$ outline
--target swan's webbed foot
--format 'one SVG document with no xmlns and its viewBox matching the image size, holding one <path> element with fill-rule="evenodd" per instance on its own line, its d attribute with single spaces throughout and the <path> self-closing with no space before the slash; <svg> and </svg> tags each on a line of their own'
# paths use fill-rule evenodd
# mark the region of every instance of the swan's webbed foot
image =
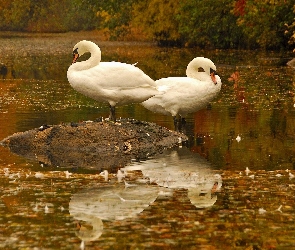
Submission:
<svg viewBox="0 0 295 250">
<path fill-rule="evenodd" d="M 110 105 L 110 112 L 109 119 L 114 122 L 116 122 L 115 109 L 115 107 Z"/>
</svg>

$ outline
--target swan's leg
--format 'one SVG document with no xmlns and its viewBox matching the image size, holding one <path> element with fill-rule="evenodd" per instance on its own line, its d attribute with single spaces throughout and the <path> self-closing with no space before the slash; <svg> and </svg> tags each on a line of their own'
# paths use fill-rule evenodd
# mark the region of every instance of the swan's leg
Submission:
<svg viewBox="0 0 295 250">
<path fill-rule="evenodd" d="M 178 130 L 176 131 L 181 132 L 182 132 L 183 128 L 182 118 L 179 114 L 178 116 Z"/>
<path fill-rule="evenodd" d="M 186 119 L 178 115 L 177 116 L 173 116 L 174 125 L 175 131 L 186 133 Z"/>
<path fill-rule="evenodd" d="M 110 104 L 110 112 L 109 119 L 112 121 L 116 122 L 115 110 L 115 106 L 111 106 Z"/>
<path fill-rule="evenodd" d="M 180 125 L 180 131 L 185 134 L 186 132 L 186 119 L 182 117 L 180 117 L 180 123 L 179 121 Z"/>
<path fill-rule="evenodd" d="M 173 116 L 174 126 L 175 131 L 178 131 L 178 121 L 177 116 Z"/>
<path fill-rule="evenodd" d="M 173 115 L 174 125 L 175 131 L 181 132 L 182 130 L 182 118 L 178 115 L 174 116 Z"/>
</svg>

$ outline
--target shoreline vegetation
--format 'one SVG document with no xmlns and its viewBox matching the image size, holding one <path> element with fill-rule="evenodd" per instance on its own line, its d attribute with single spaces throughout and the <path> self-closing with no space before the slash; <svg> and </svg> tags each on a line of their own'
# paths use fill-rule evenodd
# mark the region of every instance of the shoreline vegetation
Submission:
<svg viewBox="0 0 295 250">
<path fill-rule="evenodd" d="M 0 31 L 10 35 L 15 31 L 17 35 L 26 36 L 39 34 L 44 37 L 46 33 L 54 34 L 54 33 L 71 35 L 71 32 L 84 32 L 96 34 L 103 41 L 129 41 L 152 42 L 160 46 L 195 47 L 210 49 L 253 49 L 276 50 L 293 50 L 295 42 L 295 5 L 292 1 L 278 0 L 233 0 L 213 1 L 207 0 L 195 1 L 185 0 L 169 1 L 151 0 L 146 1 L 130 0 L 123 1 L 67 0 L 61 2 L 56 0 L 44 1 L 29 0 L 25 2 L 21 0 L 5 0 L 0 2 Z"/>
<path fill-rule="evenodd" d="M 149 45 L 157 45 L 156 42 L 148 39 L 144 39 L 143 37 L 131 36 L 127 39 L 124 39 L 110 40 L 108 36 L 102 31 L 94 29 L 95 30 L 90 30 L 84 31 L 86 30 L 76 31 L 54 32 L 40 32 L 18 31 L 1 31 L 0 29 L 0 38 L 51 38 L 62 39 L 66 38 L 83 39 L 91 39 L 98 40 L 104 42 L 108 42 L 108 44 L 119 42 L 122 43 L 126 42 L 130 43 L 137 43 Z"/>
</svg>

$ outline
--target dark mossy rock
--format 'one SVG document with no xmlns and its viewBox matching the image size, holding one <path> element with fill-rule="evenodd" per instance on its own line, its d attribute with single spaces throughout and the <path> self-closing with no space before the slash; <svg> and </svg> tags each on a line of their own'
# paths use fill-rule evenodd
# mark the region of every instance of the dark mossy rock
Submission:
<svg viewBox="0 0 295 250">
<path fill-rule="evenodd" d="M 54 125 L 50 126 L 46 125 L 24 132 L 18 132 L 8 137 L 1 141 L 1 145 L 9 148 L 11 152 L 25 157 L 30 159 L 34 159 L 47 165 L 71 168 L 75 167 L 100 170 L 105 169 L 113 170 L 126 165 L 130 163 L 132 159 L 141 160 L 147 159 L 147 157 L 161 152 L 165 148 L 169 148 L 177 145 L 180 141 L 186 141 L 187 137 L 182 134 L 157 125 L 153 123 L 145 122 L 134 120 L 122 120 L 116 123 L 110 122 L 88 122 Z"/>
</svg>

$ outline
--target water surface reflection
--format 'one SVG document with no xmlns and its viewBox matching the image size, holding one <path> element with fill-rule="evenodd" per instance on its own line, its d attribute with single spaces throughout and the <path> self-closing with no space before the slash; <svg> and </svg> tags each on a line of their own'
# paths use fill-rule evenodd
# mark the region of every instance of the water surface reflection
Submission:
<svg viewBox="0 0 295 250">
<path fill-rule="evenodd" d="M 197 247 L 205 249 L 295 249 L 294 202 L 294 177 L 295 153 L 294 70 L 285 65 L 291 54 L 276 52 L 242 51 L 211 51 L 195 49 L 158 48 L 148 44 L 101 42 L 93 36 L 87 37 L 74 34 L 57 35 L 34 37 L 1 38 L 0 63 L 8 69 L 0 72 L 0 140 L 16 132 L 39 127 L 44 124 L 55 124 L 90 120 L 108 116 L 108 107 L 76 93 L 69 85 L 66 78 L 66 71 L 72 59 L 72 48 L 79 40 L 86 39 L 92 40 L 101 46 L 104 60 L 134 63 L 154 79 L 170 76 L 184 76 L 187 63 L 196 56 L 208 57 L 215 62 L 223 83 L 221 93 L 207 108 L 189 116 L 187 120 L 187 131 L 190 138 L 189 149 L 200 154 L 202 158 L 208 160 L 214 169 L 222 172 L 222 186 L 216 201 L 214 173 L 212 179 L 203 182 L 195 169 L 180 165 L 166 173 L 156 160 L 152 159 L 153 171 L 148 171 L 146 162 L 142 162 L 143 170 L 129 171 L 127 183 L 140 186 L 125 188 L 124 184 L 111 179 L 106 183 L 101 176 L 73 173 L 70 177 L 55 165 L 52 172 L 38 164 L 14 155 L 0 146 L 0 214 L 0 247 L 4 249 L 69 249 L 78 248 L 81 242 L 72 229 L 75 220 L 96 221 L 97 227 L 85 229 L 90 238 L 95 240 L 86 244 L 87 249 L 152 249 L 193 249 Z M 97 239 L 102 226 L 93 206 L 87 211 L 87 199 L 95 205 L 94 196 L 111 190 L 127 201 L 129 188 L 133 191 L 131 199 L 141 200 L 137 209 L 127 213 L 132 216 L 121 220 L 103 220 L 103 234 Z M 117 108 L 118 117 L 149 121 L 173 129 L 173 118 L 149 112 L 139 105 L 130 105 Z M 86 215 L 69 215 L 73 200 Z M 138 197 L 137 190 L 144 193 L 148 190 L 148 198 Z M 188 189 L 196 185 L 192 195 L 197 201 L 188 196 Z M 118 203 L 122 200 L 117 196 L 108 196 Z M 182 156 L 177 153 L 175 158 L 183 162 Z M 246 166 L 251 170 L 250 175 L 245 175 Z M 153 178 L 153 184 L 141 182 Z M 176 172 L 183 173 L 173 180 Z M 49 212 L 45 213 L 46 203 L 49 207 Z M 6 177 L 4 169 L 10 169 Z M 136 162 L 132 167 L 139 167 Z M 35 209 L 37 203 L 40 210 Z M 170 164 L 167 158 L 166 166 Z"/>
<path fill-rule="evenodd" d="M 167 196 L 173 199 L 174 194 L 173 190 L 186 190 L 187 197 L 195 208 L 207 208 L 213 206 L 217 199 L 217 193 L 220 189 L 222 185 L 222 179 L 220 175 L 212 171 L 209 163 L 205 160 L 196 154 L 191 152 L 186 148 L 181 148 L 165 151 L 162 155 L 140 163 L 135 163 L 119 170 L 117 175 L 119 183 L 108 183 L 102 186 L 91 187 L 80 191 L 73 195 L 69 204 L 69 212 L 74 219 L 79 221 L 77 235 L 82 241 L 82 246 L 88 241 L 97 240 L 103 233 L 103 221 L 115 221 L 135 218 L 150 206 L 158 206 L 157 200 Z M 136 177 L 130 182 L 125 181 L 134 174 L 134 171 L 140 171 L 142 174 L 136 173 Z"/>
<path fill-rule="evenodd" d="M 192 204 L 198 208 L 203 208 L 212 206 L 216 201 L 216 192 L 221 188 L 222 184 L 221 176 L 218 174 L 213 174 L 210 163 L 195 153 L 190 152 L 187 148 L 182 147 L 177 149 L 164 151 L 164 153 L 158 157 L 156 157 L 145 162 L 141 162 L 140 164 L 134 164 L 130 166 L 125 166 L 124 171 L 133 170 L 140 170 L 145 178 L 148 178 L 149 181 L 163 187 L 170 189 L 176 189 L 183 188 L 188 190 L 188 196 Z"/>
</svg>

